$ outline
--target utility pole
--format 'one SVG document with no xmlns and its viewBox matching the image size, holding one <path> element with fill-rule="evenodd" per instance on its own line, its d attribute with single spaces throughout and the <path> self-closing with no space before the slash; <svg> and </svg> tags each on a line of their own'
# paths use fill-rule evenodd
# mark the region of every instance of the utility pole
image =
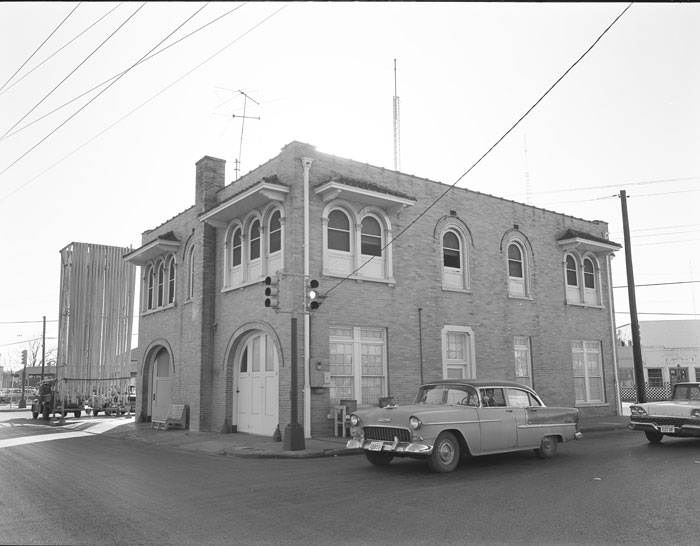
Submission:
<svg viewBox="0 0 700 546">
<path fill-rule="evenodd" d="M 627 198 L 625 190 L 621 190 L 619 195 L 621 200 L 625 253 L 629 304 L 632 340 L 633 358 L 635 380 L 637 395 L 637 402 L 642 403 L 646 402 L 646 396 L 644 378 L 643 363 L 641 351 L 640 335 L 637 311 L 634 279 L 631 249 L 629 225 L 627 207 Z"/>
<path fill-rule="evenodd" d="M 298 422 L 298 389 L 297 385 L 298 357 L 297 330 L 297 319 L 294 315 L 291 319 L 291 360 L 290 399 L 291 411 L 290 422 L 285 428 L 285 432 L 283 438 L 283 449 L 286 451 L 295 451 L 305 449 L 304 429 Z"/>
<path fill-rule="evenodd" d="M 45 367 L 45 341 L 46 335 L 45 337 L 46 331 L 46 316 L 43 316 L 42 342 L 42 349 L 41 372 L 41 381 L 45 380 L 44 379 Z"/>
<path fill-rule="evenodd" d="M 393 132 L 394 142 L 393 140 L 394 148 L 394 170 L 400 170 L 400 101 L 397 92 L 397 74 L 396 59 L 394 59 L 394 85 L 393 108 Z"/>
</svg>

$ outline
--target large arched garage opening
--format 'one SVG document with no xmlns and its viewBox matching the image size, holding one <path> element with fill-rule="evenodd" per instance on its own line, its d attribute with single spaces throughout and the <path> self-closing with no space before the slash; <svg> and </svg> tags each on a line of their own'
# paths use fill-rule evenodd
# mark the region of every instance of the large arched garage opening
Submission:
<svg viewBox="0 0 700 546">
<path fill-rule="evenodd" d="M 273 330 L 261 324 L 257 324 L 243 332 L 234 334 L 226 361 L 227 375 L 233 388 L 227 404 L 231 421 L 236 431 L 269 436 L 274 433 L 279 423 L 279 372 L 281 361 L 279 341 Z"/>
<path fill-rule="evenodd" d="M 152 343 L 147 352 L 143 372 L 141 416 L 145 420 L 164 420 L 168 413 L 171 401 L 173 366 L 172 352 L 168 343 L 162 340 Z"/>
</svg>

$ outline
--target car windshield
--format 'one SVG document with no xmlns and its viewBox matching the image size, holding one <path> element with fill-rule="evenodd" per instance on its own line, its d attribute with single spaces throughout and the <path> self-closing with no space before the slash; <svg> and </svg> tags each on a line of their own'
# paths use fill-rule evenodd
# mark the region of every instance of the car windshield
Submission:
<svg viewBox="0 0 700 546">
<path fill-rule="evenodd" d="M 432 405 L 457 405 L 478 406 L 478 398 L 475 390 L 469 387 L 460 385 L 425 385 L 420 388 L 415 400 L 415 404 Z"/>
<path fill-rule="evenodd" d="M 700 401 L 700 385 L 676 385 L 674 391 L 673 396 L 673 400 L 696 400 Z"/>
</svg>

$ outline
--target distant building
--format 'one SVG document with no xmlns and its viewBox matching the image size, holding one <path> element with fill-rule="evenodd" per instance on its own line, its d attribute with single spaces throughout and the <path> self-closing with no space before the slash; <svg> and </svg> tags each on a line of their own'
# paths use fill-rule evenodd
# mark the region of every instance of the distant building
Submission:
<svg viewBox="0 0 700 546">
<path fill-rule="evenodd" d="M 666 395 L 670 393 L 670 386 L 681 381 L 700 381 L 700 320 L 671 320 L 667 321 L 640 321 L 640 340 L 645 382 L 648 387 L 658 390 Z M 625 398 L 634 398 L 635 377 L 631 341 L 631 325 L 625 325 L 618 328 L 618 339 L 622 345 L 618 347 L 619 377 L 621 391 Z"/>
<path fill-rule="evenodd" d="M 42 374 L 42 366 L 36 366 L 32 367 L 26 367 L 26 381 L 28 386 L 36 387 L 40 383 Z M 54 379 L 56 376 L 56 369 L 55 365 L 53 366 L 46 365 L 44 368 L 44 379 Z M 21 369 L 20 372 L 21 375 Z"/>
<path fill-rule="evenodd" d="M 380 397 L 393 396 L 402 404 L 411 402 L 419 382 L 447 378 L 510 379 L 533 385 L 550 405 L 576 406 L 587 415 L 608 415 L 616 413 L 614 354 L 615 333 L 611 306 L 610 257 L 621 246 L 609 240 L 606 222 L 590 221 L 318 152 L 313 146 L 292 141 L 279 155 L 226 186 L 223 160 L 205 156 L 197 162 L 194 205 L 142 234 L 142 246 L 126 254 L 125 260 L 141 267 L 137 414 L 141 420 L 162 419 L 172 403 L 190 406 L 190 427 L 195 430 L 241 431 L 271 436 L 278 425 L 282 432 L 291 419 L 291 317 L 298 317 L 298 416 L 307 436 L 333 434 L 335 407 L 345 400 L 361 405 L 376 405 Z M 310 279 L 319 280 L 320 308 L 305 315 L 305 266 Z M 273 279 L 270 307 L 266 307 L 263 280 L 267 275 Z"/>
</svg>

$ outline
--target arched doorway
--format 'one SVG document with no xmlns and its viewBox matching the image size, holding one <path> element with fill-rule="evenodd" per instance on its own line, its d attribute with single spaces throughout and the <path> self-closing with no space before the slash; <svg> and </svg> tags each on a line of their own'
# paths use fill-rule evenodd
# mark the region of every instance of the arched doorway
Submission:
<svg viewBox="0 0 700 546">
<path fill-rule="evenodd" d="M 167 416 L 171 400 L 171 361 L 169 352 L 165 348 L 161 347 L 155 354 L 151 367 L 151 375 L 150 379 L 152 396 L 150 398 L 150 414 L 152 420 L 164 420 Z"/>
<path fill-rule="evenodd" d="M 233 353 L 236 400 L 233 408 L 237 413 L 237 431 L 242 432 L 272 436 L 279 422 L 279 356 L 275 344 L 269 335 L 261 331 L 256 331 L 247 335 L 241 342 L 237 350 Z"/>
</svg>

